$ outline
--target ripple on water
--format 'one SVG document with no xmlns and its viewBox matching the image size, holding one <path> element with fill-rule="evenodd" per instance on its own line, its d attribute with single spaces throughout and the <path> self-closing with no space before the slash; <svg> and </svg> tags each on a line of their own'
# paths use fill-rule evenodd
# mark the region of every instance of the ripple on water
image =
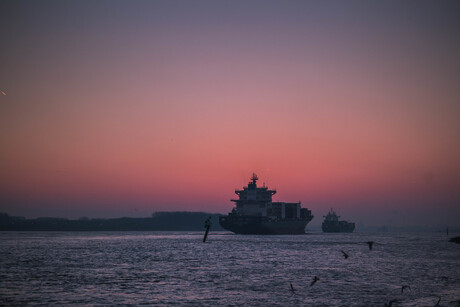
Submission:
<svg viewBox="0 0 460 307">
<path fill-rule="evenodd" d="M 9 233 L 0 233 L 0 243 L 4 252 L 0 253 L 0 304 L 12 305 L 25 304 L 87 304 L 114 305 L 118 304 L 209 305 L 262 305 L 281 306 L 292 305 L 315 306 L 381 306 L 392 299 L 398 299 L 399 306 L 433 306 L 441 295 L 443 305 L 457 306 L 460 299 L 460 246 L 448 243 L 445 237 L 438 234 L 316 234 L 301 236 L 244 236 L 225 233 L 211 233 L 206 244 L 201 243 L 202 233 L 189 232 L 185 233 L 120 232 L 106 233 Z M 401 294 L 402 284 L 409 284 L 412 291 Z M 369 251 L 366 241 L 375 241 L 373 250 Z M 310 287 L 313 276 L 317 276 L 321 279 Z M 345 250 L 349 257 L 345 260 L 340 250 Z M 296 288 L 294 294 L 290 288 L 290 282 Z"/>
</svg>

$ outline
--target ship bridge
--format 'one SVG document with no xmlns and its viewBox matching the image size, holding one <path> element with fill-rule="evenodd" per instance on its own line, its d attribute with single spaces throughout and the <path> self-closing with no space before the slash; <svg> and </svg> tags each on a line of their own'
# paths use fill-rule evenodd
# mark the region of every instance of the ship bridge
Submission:
<svg viewBox="0 0 460 307">
<path fill-rule="evenodd" d="M 254 172 L 251 180 L 248 184 L 248 186 L 243 188 L 243 190 L 235 190 L 235 194 L 239 195 L 239 200 L 231 200 L 237 202 L 262 202 L 266 203 L 268 202 L 272 202 L 272 195 L 276 194 L 276 190 L 269 190 L 264 183 L 263 187 L 257 187 L 257 183 L 258 177 Z"/>
</svg>

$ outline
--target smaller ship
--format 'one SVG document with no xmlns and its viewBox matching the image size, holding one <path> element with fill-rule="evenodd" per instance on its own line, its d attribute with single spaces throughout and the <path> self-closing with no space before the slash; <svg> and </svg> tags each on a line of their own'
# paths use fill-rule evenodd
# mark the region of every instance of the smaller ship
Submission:
<svg viewBox="0 0 460 307">
<path fill-rule="evenodd" d="M 338 232 L 346 232 L 350 233 L 354 231 L 355 227 L 355 223 L 344 221 L 339 221 L 340 216 L 336 215 L 336 213 L 331 209 L 329 213 L 325 216 L 325 219 L 322 224 L 322 228 L 323 232 L 329 232 L 327 233 L 333 232 L 337 233 Z"/>
</svg>

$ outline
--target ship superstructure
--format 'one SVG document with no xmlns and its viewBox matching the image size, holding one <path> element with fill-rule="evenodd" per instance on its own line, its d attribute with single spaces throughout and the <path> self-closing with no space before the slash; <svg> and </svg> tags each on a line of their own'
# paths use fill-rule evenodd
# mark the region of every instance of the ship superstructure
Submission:
<svg viewBox="0 0 460 307">
<path fill-rule="evenodd" d="M 241 190 L 236 190 L 235 193 L 240 198 L 231 200 L 237 204 L 228 215 L 220 218 L 219 221 L 222 227 L 235 233 L 248 234 L 296 234 L 305 233 L 305 227 L 312 219 L 311 211 L 305 208 L 301 208 L 301 203 L 273 202 L 271 197 L 276 194 L 276 190 L 271 190 L 263 184 L 262 188 L 257 186 L 258 177 L 254 173 L 248 185 Z"/>
<path fill-rule="evenodd" d="M 331 209 L 329 213 L 325 216 L 324 215 L 325 219 L 322 224 L 322 228 L 323 232 L 353 232 L 355 228 L 355 223 L 344 221 L 339 221 L 340 216 L 339 216 Z"/>
</svg>

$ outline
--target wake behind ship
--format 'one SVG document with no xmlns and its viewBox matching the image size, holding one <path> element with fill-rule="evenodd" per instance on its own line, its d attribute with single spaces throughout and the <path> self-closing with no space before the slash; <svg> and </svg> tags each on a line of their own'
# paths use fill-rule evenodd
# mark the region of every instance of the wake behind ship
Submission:
<svg viewBox="0 0 460 307">
<path fill-rule="evenodd" d="M 276 202 L 272 202 L 272 196 L 276 194 L 276 190 L 269 190 L 264 183 L 263 187 L 257 187 L 258 176 L 254 173 L 248 185 L 241 190 L 234 191 L 239 197 L 239 199 L 231 200 L 236 203 L 236 207 L 227 215 L 219 218 L 219 223 L 223 228 L 238 234 L 304 234 L 306 225 L 311 221 L 313 217 L 310 210 L 306 208 L 301 208 L 300 202 L 296 203 Z"/>
</svg>

